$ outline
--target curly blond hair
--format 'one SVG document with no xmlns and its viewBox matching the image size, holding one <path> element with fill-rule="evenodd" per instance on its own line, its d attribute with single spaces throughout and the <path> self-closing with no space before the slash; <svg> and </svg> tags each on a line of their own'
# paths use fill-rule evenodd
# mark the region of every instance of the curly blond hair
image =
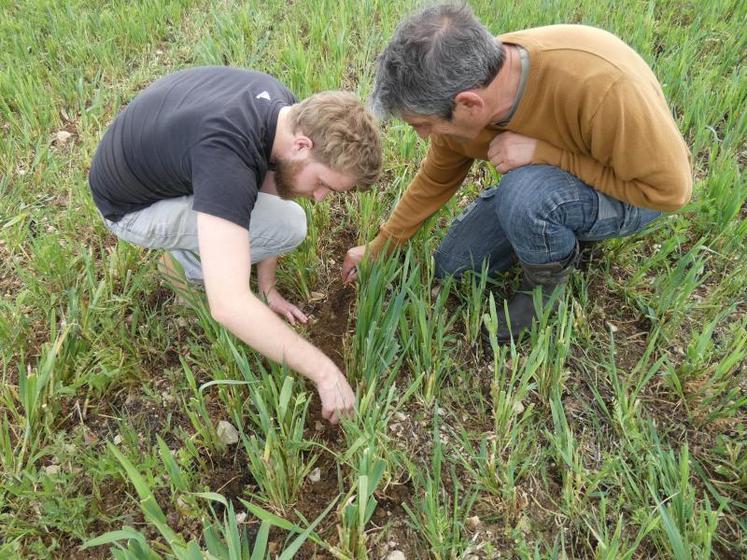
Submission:
<svg viewBox="0 0 747 560">
<path fill-rule="evenodd" d="M 354 94 L 341 91 L 328 91 L 318 93 L 291 107 L 289 115 L 291 129 L 295 132 L 299 132 L 310 138 L 314 144 L 311 153 L 315 160 L 336 171 L 351 175 L 355 178 L 357 186 L 364 190 L 377 181 L 382 165 L 382 150 L 378 123 Z"/>
</svg>

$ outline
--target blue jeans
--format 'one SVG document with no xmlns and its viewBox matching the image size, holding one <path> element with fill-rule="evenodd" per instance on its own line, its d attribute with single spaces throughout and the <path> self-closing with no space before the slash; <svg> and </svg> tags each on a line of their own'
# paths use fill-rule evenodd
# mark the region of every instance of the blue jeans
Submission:
<svg viewBox="0 0 747 560">
<path fill-rule="evenodd" d="M 545 264 L 561 262 L 573 252 L 577 241 L 593 241 L 630 235 L 641 230 L 661 214 L 657 211 L 635 207 L 612 198 L 595 190 L 576 177 L 554 166 L 544 165 L 531 165 L 516 169 L 504 175 L 499 185 L 485 190 L 453 222 L 445 238 L 435 252 L 436 274 L 440 278 L 449 275 L 457 276 L 468 270 L 481 270 L 483 261 L 487 259 L 489 273 L 503 272 L 513 265 L 516 256 L 520 261 L 530 264 Z"/>
</svg>

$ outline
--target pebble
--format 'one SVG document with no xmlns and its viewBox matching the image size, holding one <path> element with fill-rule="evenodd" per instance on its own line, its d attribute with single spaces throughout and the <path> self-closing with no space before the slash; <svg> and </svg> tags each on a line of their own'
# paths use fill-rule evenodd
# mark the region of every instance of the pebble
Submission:
<svg viewBox="0 0 747 560">
<path fill-rule="evenodd" d="M 481 522 L 480 518 L 477 516 L 473 516 L 468 518 L 467 519 L 467 525 L 470 530 L 474 531 L 480 526 Z"/>
<path fill-rule="evenodd" d="M 394 550 L 387 555 L 386 560 L 406 560 L 406 558 L 403 552 L 398 550 Z"/>
<path fill-rule="evenodd" d="M 63 145 L 68 142 L 72 135 L 69 131 L 61 130 L 55 134 L 55 142 L 59 145 Z"/>
<path fill-rule="evenodd" d="M 309 479 L 312 483 L 316 483 L 320 481 L 321 479 L 321 472 L 319 467 L 313 469 L 309 475 Z"/>
<path fill-rule="evenodd" d="M 235 427 L 230 423 L 226 421 L 219 421 L 217 428 L 217 435 L 221 442 L 227 445 L 236 444 L 239 440 L 239 435 Z"/>
<path fill-rule="evenodd" d="M 309 303 L 313 303 L 324 300 L 326 297 L 325 293 L 320 292 L 312 291 L 308 300 Z"/>
</svg>

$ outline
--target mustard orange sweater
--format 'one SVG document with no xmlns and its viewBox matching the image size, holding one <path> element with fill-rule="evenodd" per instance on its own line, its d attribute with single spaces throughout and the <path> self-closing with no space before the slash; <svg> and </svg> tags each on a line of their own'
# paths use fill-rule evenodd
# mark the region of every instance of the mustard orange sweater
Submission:
<svg viewBox="0 0 747 560">
<path fill-rule="evenodd" d="M 617 37 L 600 29 L 576 25 L 555 25 L 510 33 L 497 37 L 505 43 L 519 45 L 528 51 L 530 66 L 525 90 L 512 118 L 503 128 L 487 127 L 471 142 L 444 136 L 431 136 L 431 146 L 416 175 L 370 247 L 376 255 L 388 241 L 391 248 L 408 240 L 429 216 L 445 204 L 459 188 L 475 159 L 487 160 L 488 143 L 501 131 L 508 130 L 539 140 L 532 163 L 553 165 L 568 171 L 599 191 L 635 206 L 665 211 L 675 210 L 685 205 L 691 196 L 692 181 L 689 151 L 672 117 L 660 85 L 652 71 L 641 57 Z"/>
</svg>

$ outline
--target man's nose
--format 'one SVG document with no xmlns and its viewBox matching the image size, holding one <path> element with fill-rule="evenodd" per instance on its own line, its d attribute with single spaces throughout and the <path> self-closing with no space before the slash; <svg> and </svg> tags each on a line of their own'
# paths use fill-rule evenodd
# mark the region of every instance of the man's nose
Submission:
<svg viewBox="0 0 747 560">
<path fill-rule="evenodd" d="M 316 189 L 313 194 L 314 200 L 317 202 L 321 202 L 327 195 L 330 191 L 329 189 L 325 188 L 321 187 L 323 188 Z"/>
</svg>

